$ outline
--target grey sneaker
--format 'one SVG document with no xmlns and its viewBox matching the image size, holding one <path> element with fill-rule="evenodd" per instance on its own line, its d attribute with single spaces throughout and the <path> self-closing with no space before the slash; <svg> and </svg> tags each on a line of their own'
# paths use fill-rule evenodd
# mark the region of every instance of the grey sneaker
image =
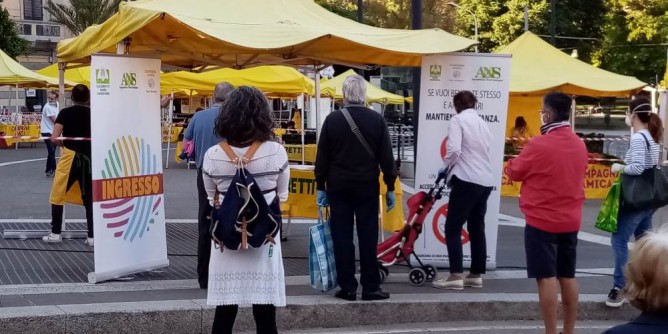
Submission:
<svg viewBox="0 0 668 334">
<path fill-rule="evenodd" d="M 92 238 L 87 238 L 85 242 L 85 245 L 92 247 L 94 247 L 94 239 Z"/>
<path fill-rule="evenodd" d="M 58 243 L 62 242 L 62 238 L 60 234 L 57 234 L 51 233 L 46 236 L 43 237 L 42 240 L 47 243 Z"/>
<path fill-rule="evenodd" d="M 617 288 L 612 288 L 608 296 L 608 298 L 606 302 L 606 306 L 616 308 L 621 307 L 626 300 L 623 296 L 623 293 Z"/>
</svg>

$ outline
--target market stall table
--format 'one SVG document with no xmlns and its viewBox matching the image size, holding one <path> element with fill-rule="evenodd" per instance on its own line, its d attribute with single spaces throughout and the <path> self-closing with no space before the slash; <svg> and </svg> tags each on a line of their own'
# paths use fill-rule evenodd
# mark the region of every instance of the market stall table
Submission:
<svg viewBox="0 0 668 334">
<path fill-rule="evenodd" d="M 34 144 L 39 141 L 38 137 L 41 135 L 40 130 L 40 124 L 33 124 L 19 125 L 17 126 L 13 124 L 0 124 L 0 136 L 25 136 L 36 137 L 33 139 L 5 139 L 2 141 L 0 141 L 0 148 L 7 148 L 13 145 L 18 141 L 18 143 L 30 143 L 34 148 Z"/>
<path fill-rule="evenodd" d="M 291 162 L 302 162 L 302 145 L 285 144 L 284 146 L 288 154 L 288 160 Z M 316 159 L 316 150 L 317 148 L 316 144 L 308 144 L 304 146 L 304 163 L 314 164 Z"/>
<path fill-rule="evenodd" d="M 318 219 L 318 207 L 316 204 L 316 184 L 313 166 L 292 165 L 291 169 L 289 187 L 289 194 L 287 202 L 281 204 L 281 208 L 282 214 L 288 218 L 288 223 L 290 218 L 305 218 Z M 395 231 L 401 228 L 404 223 L 404 213 L 402 205 L 396 205 L 394 209 L 388 212 L 382 209 L 383 214 L 382 218 L 384 229 L 390 231 Z M 403 194 L 400 181 L 397 179 L 395 185 L 395 192 L 397 199 L 396 203 L 402 203 Z M 382 198 L 382 207 L 386 208 L 385 197 L 387 188 L 382 181 L 382 174 L 380 180 L 380 194 Z"/>
<path fill-rule="evenodd" d="M 170 143 L 174 143 L 178 141 L 179 136 L 184 129 L 184 127 L 180 126 L 172 126 L 171 137 L 169 135 L 169 127 L 167 126 L 163 126 L 162 129 L 162 142 L 165 143 L 169 142 Z"/>
</svg>

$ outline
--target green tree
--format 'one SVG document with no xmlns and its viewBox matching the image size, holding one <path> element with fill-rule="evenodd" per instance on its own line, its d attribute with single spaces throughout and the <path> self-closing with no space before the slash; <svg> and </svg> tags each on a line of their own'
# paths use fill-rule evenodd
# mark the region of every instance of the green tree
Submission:
<svg viewBox="0 0 668 334">
<path fill-rule="evenodd" d="M 52 17 L 53 21 L 61 24 L 68 28 L 73 34 L 78 35 L 82 33 L 89 26 L 102 23 L 117 12 L 119 5 L 123 0 L 69 0 L 69 5 L 61 4 L 55 4 L 52 0 L 48 0 L 44 8 Z"/>
<path fill-rule="evenodd" d="M 364 0 L 364 23 L 367 24 L 385 28 L 406 29 L 411 29 L 411 0 Z M 423 0 L 423 28 L 439 28 L 450 31 L 454 23 L 454 15 L 448 8 L 446 0 Z M 353 20 L 357 20 L 357 0 L 316 0 L 316 3 L 333 12 L 339 15 Z"/>
<path fill-rule="evenodd" d="M 456 32 L 460 35 L 473 38 L 474 34 L 474 19 L 465 9 L 471 10 L 476 15 L 479 25 L 479 51 L 490 52 L 508 44 L 521 35 L 524 31 L 524 17 L 525 5 L 528 9 L 529 30 L 539 35 L 549 35 L 550 18 L 550 0 L 461 0 L 457 3 L 464 9 L 456 9 L 457 21 L 457 27 Z M 563 37 L 588 38 L 597 39 L 600 35 L 600 25 L 603 19 L 603 0 L 556 0 L 556 35 Z M 583 60 L 588 61 L 592 48 L 596 43 L 586 39 L 573 39 L 557 38 L 555 46 L 562 49 L 578 49 L 580 56 Z"/>
<path fill-rule="evenodd" d="M 16 28 L 16 24 L 14 23 L 5 7 L 4 6 L 0 8 L 0 49 L 13 58 L 25 54 L 28 46 L 28 42 L 19 36 Z"/>
<path fill-rule="evenodd" d="M 662 0 L 606 0 L 607 11 L 602 29 L 603 33 L 602 47 L 594 53 L 594 64 L 615 72 L 636 77 L 647 82 L 654 82 L 656 75 L 662 76 L 666 69 L 666 46 L 668 46 L 668 1 Z"/>
</svg>

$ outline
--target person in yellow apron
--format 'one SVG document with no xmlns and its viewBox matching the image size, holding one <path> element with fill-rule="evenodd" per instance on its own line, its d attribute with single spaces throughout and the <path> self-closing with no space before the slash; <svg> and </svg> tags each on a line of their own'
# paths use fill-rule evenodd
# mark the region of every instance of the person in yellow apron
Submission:
<svg viewBox="0 0 668 334">
<path fill-rule="evenodd" d="M 58 243 L 62 241 L 61 232 L 63 220 L 64 204 L 69 203 L 83 206 L 80 188 L 75 178 L 70 178 L 70 171 L 74 160 L 75 152 L 64 147 L 61 147 L 61 157 L 57 165 L 55 173 L 49 201 L 51 205 L 52 222 L 51 223 L 52 229 L 50 234 L 41 239 L 48 243 Z"/>
</svg>

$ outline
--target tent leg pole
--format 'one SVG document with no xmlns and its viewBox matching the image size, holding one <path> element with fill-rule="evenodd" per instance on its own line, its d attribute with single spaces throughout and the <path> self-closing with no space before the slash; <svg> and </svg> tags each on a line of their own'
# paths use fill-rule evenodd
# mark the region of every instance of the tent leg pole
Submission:
<svg viewBox="0 0 668 334">
<path fill-rule="evenodd" d="M 571 117 L 570 124 L 571 122 L 571 127 L 573 132 L 576 132 L 575 127 L 576 106 L 576 102 L 575 97 L 577 96 L 572 96 L 572 102 Z"/>
<path fill-rule="evenodd" d="M 320 91 L 320 74 L 316 71 L 315 78 L 315 101 L 316 135 L 316 142 L 318 141 L 320 133 L 321 128 L 320 113 L 320 104 L 321 100 Z"/>
<path fill-rule="evenodd" d="M 169 159 L 170 155 L 171 139 L 172 129 L 173 107 L 173 103 L 174 93 L 172 90 L 171 95 L 171 97 L 170 102 L 168 108 L 169 108 L 168 113 L 168 130 L 167 145 L 167 149 L 165 161 L 165 169 L 169 169 Z"/>
<path fill-rule="evenodd" d="M 18 135 L 20 123 L 21 114 L 19 108 L 19 89 L 17 84 L 16 86 L 16 91 L 15 95 L 16 99 L 16 110 L 17 114 L 15 125 L 14 137 L 18 137 Z M 15 138 L 15 150 L 18 150 L 19 142 L 19 138 Z"/>
<path fill-rule="evenodd" d="M 304 149 L 305 143 L 305 130 L 306 132 L 305 125 L 305 112 L 306 108 L 305 107 L 306 103 L 303 103 L 303 107 L 301 113 L 301 134 L 302 154 L 302 165 L 305 165 L 305 153 L 303 147 Z M 310 105 L 310 97 L 308 97 L 309 101 L 309 107 Z"/>
<path fill-rule="evenodd" d="M 59 72 L 59 103 L 61 108 L 65 106 L 65 72 L 67 65 L 67 63 L 60 63 L 58 64 Z"/>
</svg>

